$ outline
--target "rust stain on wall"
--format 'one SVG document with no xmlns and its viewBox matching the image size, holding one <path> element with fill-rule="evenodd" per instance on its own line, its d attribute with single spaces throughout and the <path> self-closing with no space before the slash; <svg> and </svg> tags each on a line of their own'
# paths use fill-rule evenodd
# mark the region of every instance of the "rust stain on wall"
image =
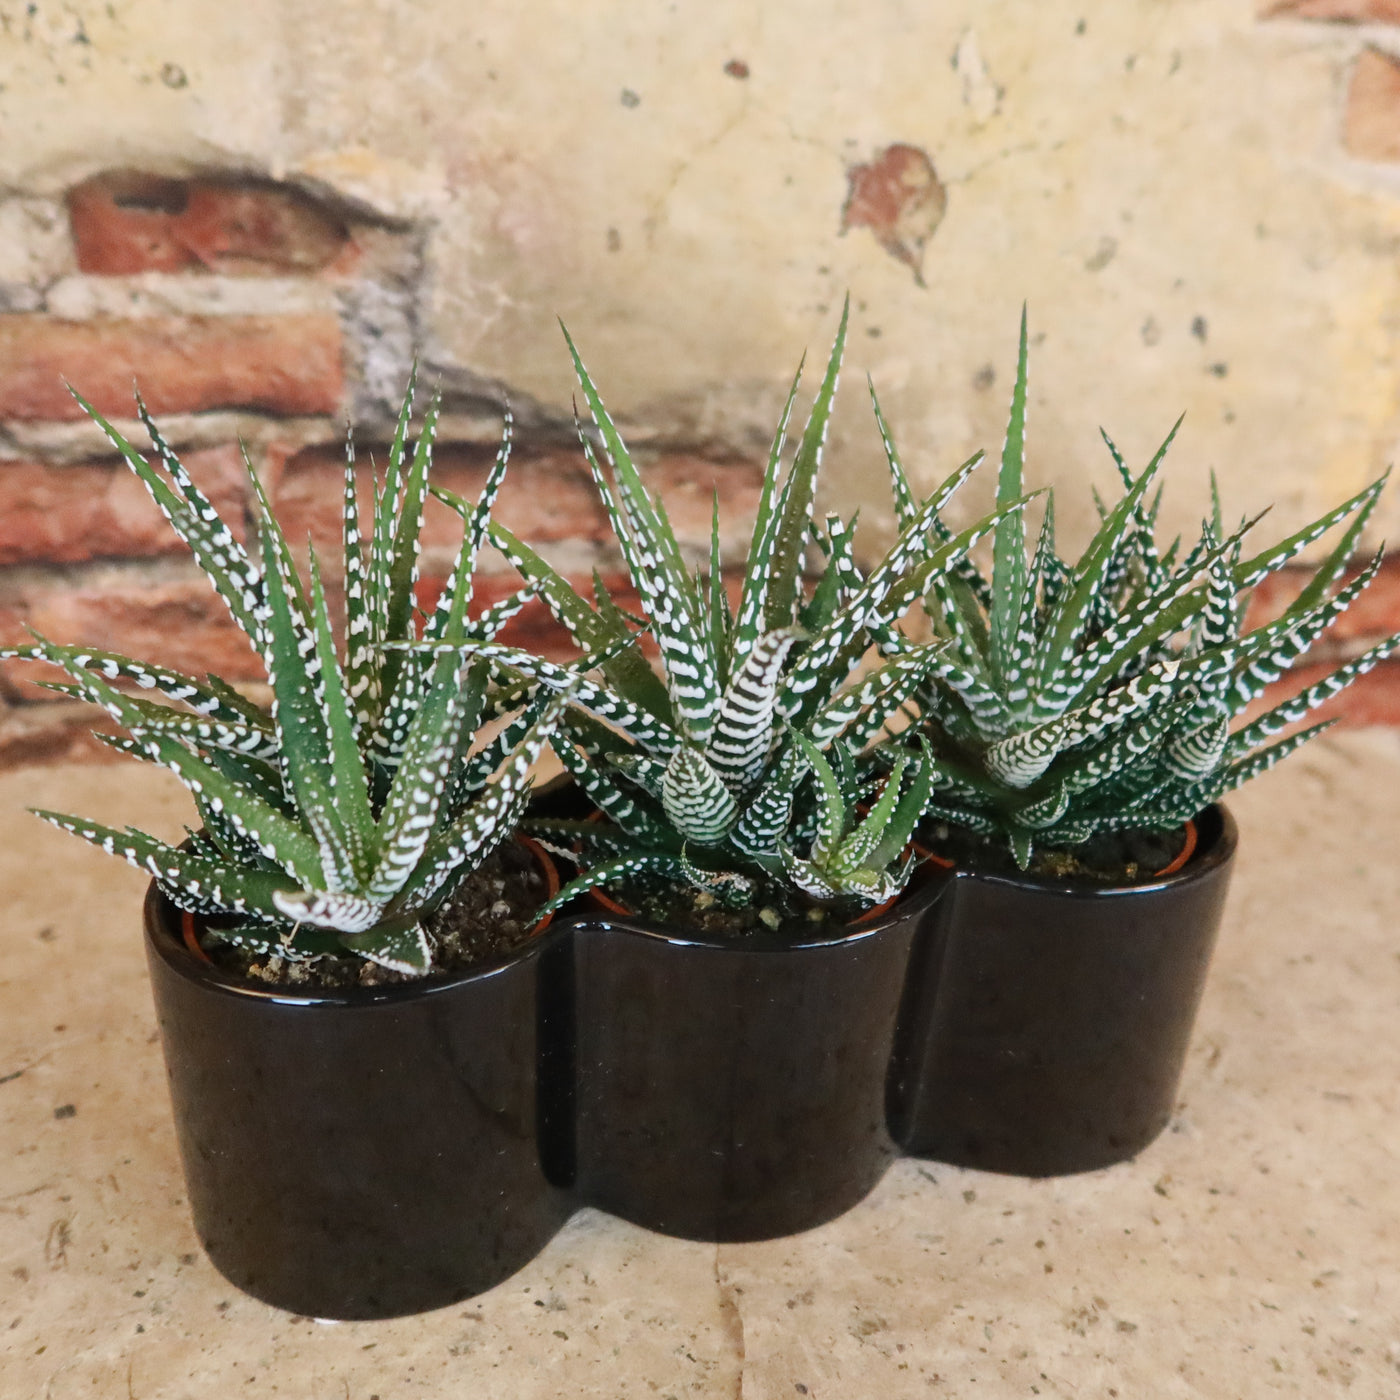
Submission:
<svg viewBox="0 0 1400 1400">
<path fill-rule="evenodd" d="M 925 150 L 898 142 L 885 147 L 868 163 L 848 167 L 848 193 L 842 212 L 842 233 L 857 227 L 869 227 L 884 250 L 911 269 L 918 284 L 923 285 L 922 265 L 925 246 L 943 220 L 947 205 L 947 192 Z"/>
</svg>

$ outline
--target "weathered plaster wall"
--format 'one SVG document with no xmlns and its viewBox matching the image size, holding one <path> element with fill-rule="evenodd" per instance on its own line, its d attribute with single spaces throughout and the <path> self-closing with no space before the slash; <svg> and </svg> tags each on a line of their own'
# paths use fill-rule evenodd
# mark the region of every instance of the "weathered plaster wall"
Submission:
<svg viewBox="0 0 1400 1400">
<path fill-rule="evenodd" d="M 491 437 L 495 406 L 508 390 L 539 450 L 555 452 L 566 433 L 572 384 L 554 316 L 564 316 L 636 443 L 728 474 L 760 453 L 799 353 L 823 353 L 847 289 L 856 307 L 845 389 L 830 447 L 829 499 L 845 509 L 859 503 L 872 540 L 890 521 L 862 379 L 872 373 L 911 468 L 929 484 L 977 447 L 999 446 L 1021 301 L 1033 314 L 1031 477 L 1061 486 L 1060 514 L 1072 539 L 1092 519 L 1087 484 L 1110 480 L 1099 423 L 1140 463 L 1184 409 L 1163 520 L 1175 529 L 1198 522 L 1213 467 L 1232 513 L 1277 502 L 1269 530 L 1297 525 L 1384 469 L 1400 434 L 1400 12 L 1384 0 L 1127 0 L 1111 8 L 1059 0 L 948 3 L 628 5 L 612 0 L 455 5 L 394 0 L 254 0 L 234 8 L 208 0 L 0 1 L 0 310 L 0 455 L 48 470 L 102 455 L 83 425 L 49 421 L 59 369 L 79 383 L 143 378 L 185 442 L 214 449 L 242 431 L 273 468 L 336 437 L 346 408 L 374 431 L 416 351 L 449 388 L 454 438 L 467 446 Z M 91 252 L 131 210 L 115 205 L 78 229 L 71 192 L 89 177 L 122 169 L 250 189 L 255 210 L 302 190 L 348 241 L 343 256 L 296 261 L 301 236 L 217 207 L 200 233 L 190 212 L 176 233 L 190 256 L 114 270 Z M 1400 535 L 1400 491 L 1379 515 L 1372 535 Z M 306 365 L 259 379 L 247 364 L 255 337 L 265 363 Z M 588 527 L 569 556 L 582 568 L 593 560 Z"/>
</svg>

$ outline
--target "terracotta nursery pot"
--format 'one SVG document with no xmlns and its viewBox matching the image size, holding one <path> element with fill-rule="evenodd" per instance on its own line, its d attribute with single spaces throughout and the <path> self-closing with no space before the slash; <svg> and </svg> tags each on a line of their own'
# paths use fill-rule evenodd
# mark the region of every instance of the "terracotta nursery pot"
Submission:
<svg viewBox="0 0 1400 1400">
<path fill-rule="evenodd" d="M 510 958 L 446 980 L 304 993 L 281 987 L 253 985 L 221 971 L 184 945 L 178 911 L 152 886 L 145 904 L 146 948 L 195 1230 L 213 1263 L 233 1284 L 265 1302 L 302 1314 L 335 1319 L 383 1318 L 439 1307 L 495 1286 L 535 1256 L 567 1217 L 573 1202 L 546 1177 L 540 1145 L 547 1112 L 538 1092 L 541 1035 L 540 963 L 556 933 L 545 934 Z"/>
<path fill-rule="evenodd" d="M 1229 813 L 1217 805 L 1198 817 L 1197 848 L 1183 867 L 1146 883 L 1114 888 L 1084 881 L 1002 876 L 960 870 L 927 925 L 911 966 L 911 993 L 891 1083 L 891 1129 L 904 1151 L 912 1155 L 1000 1172 L 1039 1176 L 1085 1171 L 1130 1158 L 1155 1139 L 1169 1122 L 1231 875 L 1238 833 Z"/>
</svg>

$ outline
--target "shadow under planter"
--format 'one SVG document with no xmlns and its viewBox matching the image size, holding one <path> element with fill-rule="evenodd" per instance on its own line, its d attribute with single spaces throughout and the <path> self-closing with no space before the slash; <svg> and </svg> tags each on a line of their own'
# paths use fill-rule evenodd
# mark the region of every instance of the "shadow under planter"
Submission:
<svg viewBox="0 0 1400 1400">
<path fill-rule="evenodd" d="M 587 914 L 572 924 L 574 951 L 573 1173 L 577 1199 L 666 1234 L 718 1242 L 771 1238 L 815 1227 L 858 1203 L 877 1183 L 897 1151 L 885 1124 L 886 1085 L 907 969 L 917 930 L 947 881 L 934 879 L 878 918 L 808 943 L 747 939 L 741 944 L 712 942 L 636 919 Z"/>
<path fill-rule="evenodd" d="M 1169 1122 L 1226 895 L 1238 837 L 1230 814 L 1217 805 L 1200 814 L 1198 852 L 1180 872 L 1129 888 L 961 871 L 927 923 L 911 964 L 909 988 L 891 1080 L 891 1131 L 906 1154 L 994 1171 L 1038 1177 L 1084 1171 L 1130 1158 L 1156 1138 Z"/>
<path fill-rule="evenodd" d="M 153 886 L 145 905 L 146 947 L 195 1229 L 215 1266 L 235 1285 L 267 1303 L 307 1315 L 341 1319 L 385 1318 L 443 1306 L 497 1285 L 535 1256 L 567 1218 L 573 1203 L 547 1181 L 540 1162 L 537 1080 L 539 956 L 557 937 L 549 932 L 520 955 L 455 980 L 308 994 L 248 985 L 201 961 L 179 941 L 178 914 Z"/>
</svg>

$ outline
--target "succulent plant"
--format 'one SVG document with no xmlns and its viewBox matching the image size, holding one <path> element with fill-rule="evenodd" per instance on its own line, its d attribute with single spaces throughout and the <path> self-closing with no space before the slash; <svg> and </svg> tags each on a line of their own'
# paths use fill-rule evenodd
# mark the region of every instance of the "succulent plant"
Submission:
<svg viewBox="0 0 1400 1400">
<path fill-rule="evenodd" d="M 1161 495 L 1147 499 L 1180 422 L 1136 478 L 1104 433 L 1125 490 L 1111 507 L 1100 503 L 1101 525 L 1078 561 L 1070 565 L 1055 552 L 1053 498 L 1048 500 L 1034 553 L 1027 558 L 1027 524 L 1020 513 L 1005 514 L 996 529 L 990 580 L 964 556 L 951 576 L 932 581 L 932 629 L 949 647 L 925 668 L 929 679 L 918 698 L 921 731 L 935 759 L 928 816 L 1007 842 L 1023 869 L 1037 846 L 1073 847 L 1102 832 L 1173 829 L 1299 747 L 1327 724 L 1275 737 L 1400 647 L 1400 635 L 1388 638 L 1292 698 L 1232 730 L 1230 723 L 1318 639 L 1373 578 L 1380 556 L 1334 593 L 1375 505 L 1384 477 L 1279 544 L 1245 559 L 1242 545 L 1255 520 L 1226 536 L 1217 501 L 1197 543 L 1183 554 L 1179 540 L 1160 552 L 1153 532 Z M 1343 521 L 1344 535 L 1281 618 L 1250 631 L 1243 628 L 1248 591 Z M 1020 498 L 1023 486 L 1027 367 L 1026 319 L 1023 312 L 1018 366 L 1000 469 L 998 502 Z M 924 518 L 875 400 L 901 521 L 908 525 Z M 886 633 L 881 648 L 896 657 L 909 646 L 898 634 Z M 935 543 L 951 533 L 935 513 L 931 538 Z"/>
<path fill-rule="evenodd" d="M 932 765 L 927 753 L 894 752 L 888 777 L 865 811 L 861 806 L 870 795 L 868 785 L 862 781 L 856 756 L 840 741 L 832 746 L 834 764 L 801 733 L 793 735 L 817 786 L 814 819 L 807 857 L 799 857 L 786 842 L 779 845 L 785 871 L 792 883 L 811 897 L 820 901 L 878 904 L 895 897 L 909 881 L 916 859 L 910 843 L 932 793 Z M 911 781 L 904 785 L 907 770 Z"/>
<path fill-rule="evenodd" d="M 890 627 L 927 587 L 1024 501 L 1005 501 L 994 516 L 930 548 L 927 536 L 941 509 L 978 462 L 964 463 L 905 523 L 899 537 L 867 577 L 854 570 L 850 529 L 835 515 L 817 528 L 812 517 L 818 471 L 843 354 L 847 322 L 844 314 L 827 368 L 789 471 L 782 471 L 784 442 L 802 370 L 793 382 L 769 457 L 736 608 L 724 587 L 716 501 L 709 558 L 694 574 L 687 565 L 663 505 L 650 494 L 571 339 L 568 344 L 603 454 L 613 470 L 607 474 L 589 435 L 580 430 L 585 454 L 646 617 L 630 619 L 597 579 L 591 604 L 509 530 L 493 525 L 490 536 L 573 636 L 584 656 L 570 669 L 505 646 L 475 645 L 472 650 L 518 680 L 572 689 L 555 747 L 569 773 L 612 825 L 556 823 L 531 827 L 562 851 L 583 844 L 587 884 L 668 880 L 696 886 L 735 904 L 750 900 L 764 877 L 781 884 L 801 868 L 783 856 L 783 843 L 821 840 L 806 859 L 844 876 L 838 893 L 869 903 L 885 888 L 885 874 L 836 853 L 834 828 L 793 816 L 796 791 L 815 772 L 809 755 L 840 743 L 858 753 L 890 721 L 928 672 L 943 645 L 909 645 L 865 675 L 858 672 L 873 630 Z M 638 628 L 649 628 L 659 650 L 664 679 L 653 671 L 640 649 Z M 819 582 L 809 590 L 805 556 L 814 543 L 826 558 Z M 592 666 L 599 678 L 578 678 Z M 848 849 L 864 850 L 864 835 Z"/>
<path fill-rule="evenodd" d="M 407 440 L 414 392 L 411 384 L 363 535 L 353 445 L 348 439 L 342 511 L 347 654 L 338 656 L 318 563 L 312 552 L 309 594 L 252 466 L 260 559 L 244 549 L 185 470 L 138 399 L 138 410 L 165 473 L 148 462 L 110 423 L 80 399 L 169 519 L 263 660 L 273 698 L 268 714 L 216 676 L 201 680 L 109 653 L 37 640 L 5 654 L 54 663 L 72 679 L 53 688 L 98 703 L 127 730 L 112 746 L 172 770 L 191 792 L 204 827 L 177 848 L 130 827 L 122 830 L 47 810 L 36 814 L 147 871 L 175 906 L 214 918 L 210 935 L 256 952 L 296 959 L 347 953 L 407 974 L 424 974 L 432 963 L 425 919 L 515 827 L 529 791 L 529 768 L 547 741 L 563 704 L 545 691 L 528 699 L 520 724 L 473 756 L 469 750 L 488 702 L 486 669 L 458 645 L 469 638 L 491 639 L 524 599 L 519 595 L 469 622 L 474 565 L 510 453 L 510 421 L 480 501 L 472 510 L 446 587 L 421 632 L 442 654 L 407 650 L 418 638 L 414 597 L 421 527 L 438 408 L 432 403 L 412 451 Z M 163 705 L 116 687 L 125 680 L 176 703 Z"/>
</svg>

